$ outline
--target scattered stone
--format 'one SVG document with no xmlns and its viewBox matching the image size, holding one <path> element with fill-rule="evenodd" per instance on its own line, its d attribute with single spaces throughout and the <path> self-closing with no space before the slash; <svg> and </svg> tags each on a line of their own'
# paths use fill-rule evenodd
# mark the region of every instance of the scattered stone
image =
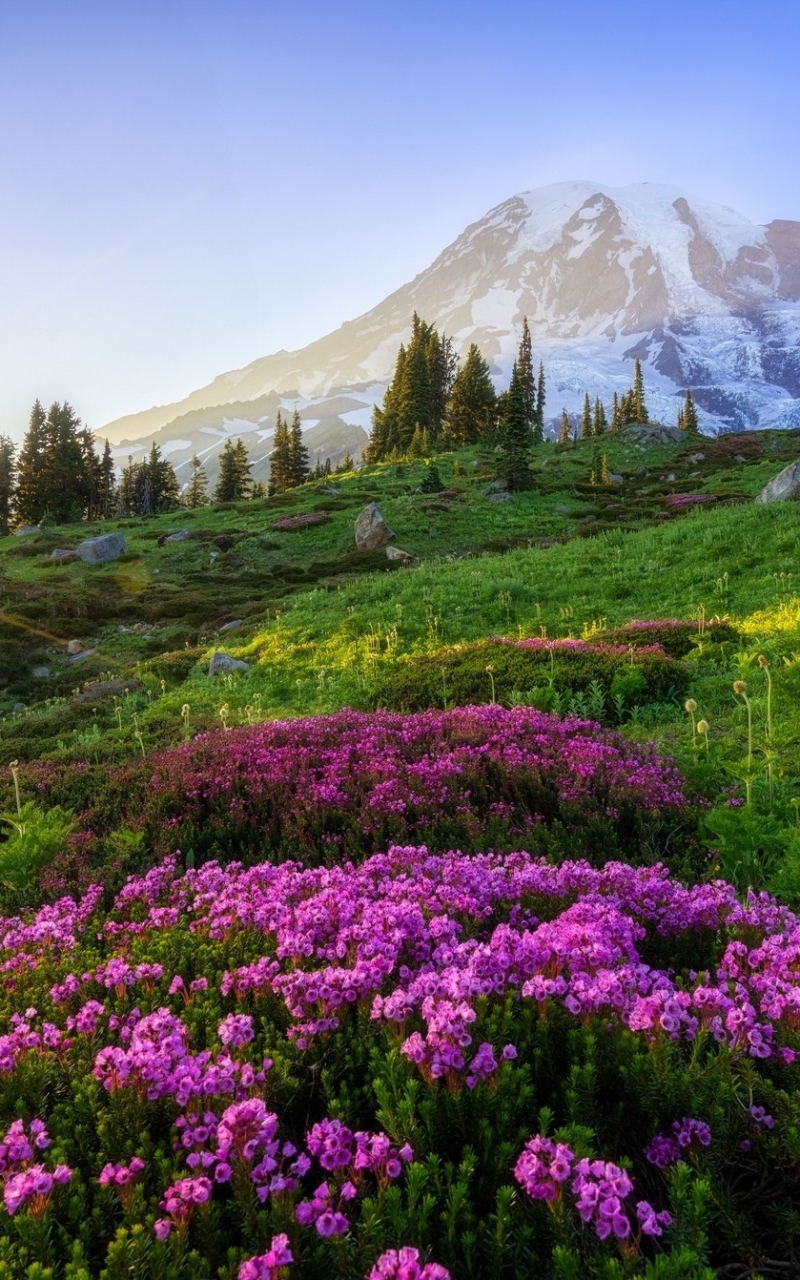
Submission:
<svg viewBox="0 0 800 1280">
<path fill-rule="evenodd" d="M 679 443 L 685 439 L 685 433 L 675 427 L 659 423 L 649 423 L 647 424 L 633 424 L 624 428 L 624 432 L 628 438 L 642 445 Z"/>
<path fill-rule="evenodd" d="M 86 647 L 80 639 L 72 639 L 67 644 L 66 648 L 69 655 L 76 655 L 82 653 Z"/>
<path fill-rule="evenodd" d="M 413 555 L 397 547 L 386 546 L 386 556 L 389 561 L 397 563 L 408 563 L 414 559 Z"/>
<path fill-rule="evenodd" d="M 746 463 L 747 460 L 745 456 L 741 454 L 736 454 L 733 460 L 738 463 Z"/>
<path fill-rule="evenodd" d="M 35 666 L 32 671 L 32 677 L 39 679 L 44 679 L 49 677 L 51 673 L 49 667 L 45 666 Z"/>
<path fill-rule="evenodd" d="M 17 527 L 15 534 L 16 537 L 26 536 L 39 533 L 41 530 L 39 525 L 28 525 L 24 524 Z"/>
<path fill-rule="evenodd" d="M 73 549 L 54 549 L 51 553 L 50 557 L 51 561 L 58 563 L 69 563 L 79 559 L 77 551 Z"/>
<path fill-rule="evenodd" d="M 28 709 L 24 702 L 16 702 L 11 709 L 15 713 L 19 713 L 23 712 Z"/>
<path fill-rule="evenodd" d="M 190 536 L 190 532 L 187 528 L 168 535 L 163 535 L 158 540 L 158 545 L 164 545 L 178 543 L 187 540 Z"/>
<path fill-rule="evenodd" d="M 211 676 L 233 672 L 247 672 L 250 668 L 248 663 L 234 658 L 230 655 L 223 652 L 215 651 L 211 656 L 208 668 L 208 675 Z"/>
<path fill-rule="evenodd" d="M 317 488 L 316 492 L 321 495 L 338 496 L 342 490 L 332 485 L 322 485 Z"/>
<path fill-rule="evenodd" d="M 508 491 L 508 482 L 505 478 L 499 477 L 484 487 L 481 491 L 481 497 L 488 498 L 495 494 Z"/>
<path fill-rule="evenodd" d="M 564 516 L 570 516 L 572 513 L 572 508 L 564 504 L 560 504 L 555 507 L 555 513 Z"/>
<path fill-rule="evenodd" d="M 675 473 L 670 472 L 666 477 L 666 482 L 671 483 L 675 482 L 676 478 Z"/>
<path fill-rule="evenodd" d="M 239 619 L 234 619 L 224 624 L 217 629 L 219 634 L 239 629 L 243 624 L 243 620 Z"/>
<path fill-rule="evenodd" d="M 499 492 L 491 493 L 485 495 L 487 501 L 496 503 L 513 501 L 513 493 L 506 491 Z"/>
<path fill-rule="evenodd" d="M 300 530 L 327 522 L 331 519 L 329 512 L 324 511 L 316 512 L 281 518 L 272 522 L 270 527 L 274 530 L 287 532 Z"/>
<path fill-rule="evenodd" d="M 72 664 L 79 662 L 93 655 L 97 652 L 97 645 L 93 648 L 89 649 L 85 648 L 81 651 L 69 657 L 68 661 Z"/>
<path fill-rule="evenodd" d="M 118 533 L 110 533 L 86 540 L 80 544 L 76 550 L 78 557 L 85 563 L 92 565 L 102 564 L 115 560 L 127 551 L 127 545 L 123 536 Z"/>
<path fill-rule="evenodd" d="M 621 486 L 624 482 L 624 478 L 621 474 L 609 472 L 608 473 L 608 480 L 611 485 L 615 487 Z"/>
<path fill-rule="evenodd" d="M 698 452 L 690 456 L 690 463 L 696 464 L 705 460 L 705 454 L 701 452 Z"/>
<path fill-rule="evenodd" d="M 357 549 L 361 551 L 371 551 L 385 545 L 396 536 L 385 521 L 381 507 L 376 503 L 372 502 L 362 509 L 355 523 L 355 540 Z"/>
<path fill-rule="evenodd" d="M 800 494 L 800 459 L 789 465 L 770 481 L 756 498 L 756 503 L 767 503 L 797 498 Z"/>
</svg>

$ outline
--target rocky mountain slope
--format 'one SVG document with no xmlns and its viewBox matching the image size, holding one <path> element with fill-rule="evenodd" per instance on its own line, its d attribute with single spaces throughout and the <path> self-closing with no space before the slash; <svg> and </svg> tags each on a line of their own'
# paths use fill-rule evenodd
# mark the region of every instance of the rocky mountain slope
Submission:
<svg viewBox="0 0 800 1280">
<path fill-rule="evenodd" d="M 633 358 L 642 357 L 652 412 L 673 422 L 682 389 L 693 387 L 704 429 L 712 432 L 778 425 L 800 425 L 800 222 L 780 220 L 758 227 L 731 210 L 664 186 L 648 184 L 606 189 L 589 182 L 568 182 L 513 196 L 468 228 L 425 271 L 362 316 L 297 352 L 279 352 L 221 376 L 180 402 L 118 420 L 97 433 L 111 440 L 123 460 L 158 440 L 180 474 L 195 451 L 212 463 L 228 435 L 240 434 L 265 470 L 277 407 L 300 410 L 313 456 L 337 458 L 360 447 L 370 426 L 372 406 L 380 400 L 414 310 L 451 336 L 459 355 L 477 341 L 501 386 L 507 379 L 524 315 L 529 316 L 537 357 L 546 363 L 549 420 L 579 409 L 585 391 L 606 398 L 630 385 Z"/>
</svg>

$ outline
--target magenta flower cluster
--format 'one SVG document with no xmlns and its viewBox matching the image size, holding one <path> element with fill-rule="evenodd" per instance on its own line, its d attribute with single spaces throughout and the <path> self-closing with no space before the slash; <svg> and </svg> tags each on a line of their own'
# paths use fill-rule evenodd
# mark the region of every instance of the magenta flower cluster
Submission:
<svg viewBox="0 0 800 1280">
<path fill-rule="evenodd" d="M 422 1264 L 418 1249 L 407 1246 L 397 1250 L 389 1250 L 380 1256 L 369 1273 L 368 1280 L 450 1280 L 450 1272 L 442 1266 L 432 1262 Z"/>
<path fill-rule="evenodd" d="M 279 1280 L 281 1269 L 291 1264 L 294 1260 L 289 1244 L 288 1236 L 284 1233 L 280 1233 L 272 1238 L 270 1248 L 266 1253 L 253 1257 L 242 1263 L 238 1271 L 238 1280 Z"/>
<path fill-rule="evenodd" d="M 673 1122 L 671 1135 L 657 1134 L 645 1149 L 645 1155 L 650 1162 L 659 1168 L 664 1169 L 684 1159 L 689 1153 L 696 1153 L 710 1145 L 712 1140 L 711 1130 L 707 1123 L 685 1116 L 682 1120 Z"/>
<path fill-rule="evenodd" d="M 553 1204 L 562 1200 L 565 1191 L 570 1192 L 576 1211 L 584 1223 L 592 1225 L 599 1239 L 604 1240 L 610 1237 L 625 1240 L 643 1235 L 658 1236 L 673 1221 L 667 1211 L 656 1212 L 648 1202 L 640 1201 L 633 1207 L 629 1203 L 634 1184 L 627 1172 L 610 1162 L 585 1158 L 578 1160 L 568 1145 L 537 1135 L 528 1141 L 515 1167 L 515 1177 L 531 1198 Z"/>
<path fill-rule="evenodd" d="M 10 1216 L 25 1206 L 35 1217 L 44 1212 L 54 1187 L 68 1183 L 72 1177 L 72 1170 L 64 1164 L 59 1164 L 49 1172 L 37 1157 L 51 1145 L 44 1121 L 37 1118 L 31 1121 L 26 1134 L 24 1122 L 19 1120 L 13 1122 L 0 1144 L 0 1176 L 3 1186 L 3 1202 Z"/>
</svg>

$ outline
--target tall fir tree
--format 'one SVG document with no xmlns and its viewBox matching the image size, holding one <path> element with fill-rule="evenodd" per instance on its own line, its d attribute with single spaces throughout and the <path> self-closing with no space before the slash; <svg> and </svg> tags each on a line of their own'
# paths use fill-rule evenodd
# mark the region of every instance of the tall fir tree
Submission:
<svg viewBox="0 0 800 1280">
<path fill-rule="evenodd" d="M 99 466 L 98 514 L 104 519 L 110 519 L 116 509 L 117 499 L 117 492 L 116 475 L 110 443 L 107 438 L 104 443 L 104 450 Z"/>
<path fill-rule="evenodd" d="M 28 427 L 18 459 L 18 480 L 16 496 L 16 519 L 19 524 L 37 524 L 44 510 L 45 479 L 46 467 L 45 434 L 46 412 L 37 398 L 31 411 Z"/>
<path fill-rule="evenodd" d="M 82 520 L 91 501 L 93 448 L 87 449 L 85 439 L 82 439 L 81 422 L 70 405 L 66 401 L 61 404 L 54 402 L 48 411 L 44 429 L 45 451 L 44 492 L 44 508 L 39 518 L 46 516 L 57 524 Z"/>
<path fill-rule="evenodd" d="M 586 440 L 591 439 L 593 435 L 593 416 L 591 402 L 587 391 L 585 395 L 581 423 L 581 439 Z"/>
<path fill-rule="evenodd" d="M 498 476 L 505 480 L 511 491 L 522 491 L 533 487 L 533 477 L 530 469 L 531 429 L 527 419 L 523 389 L 515 360 L 507 394 L 505 415 L 501 430 L 499 446 Z"/>
<path fill-rule="evenodd" d="M 691 390 L 687 388 L 682 413 L 682 421 L 679 421 L 679 426 L 686 432 L 692 434 L 699 434 L 699 422 L 695 402 Z"/>
<path fill-rule="evenodd" d="M 0 435 L 0 535 L 4 536 L 9 533 L 12 518 L 16 473 L 16 448 L 10 438 L 5 435 Z"/>
<path fill-rule="evenodd" d="M 188 507 L 193 510 L 206 506 L 208 501 L 207 487 L 208 481 L 203 465 L 199 458 L 195 455 L 191 460 L 191 475 L 187 489 L 186 498 Z"/>
<path fill-rule="evenodd" d="M 291 451 L 289 427 L 280 410 L 277 415 L 272 451 L 270 455 L 270 469 L 268 489 L 270 496 L 284 493 L 291 485 Z"/>
<path fill-rule="evenodd" d="M 571 430 L 569 418 L 566 409 L 563 408 L 559 429 L 559 434 L 558 441 L 559 445 L 564 446 L 568 445 L 570 440 L 570 430 Z"/>
<path fill-rule="evenodd" d="M 525 423 L 532 442 L 535 442 L 536 409 L 536 382 L 533 365 L 532 342 L 527 316 L 523 320 L 523 328 L 516 361 L 517 372 L 524 410 Z"/>
<path fill-rule="evenodd" d="M 438 440 L 453 379 L 455 361 L 449 340 L 443 338 L 415 312 L 412 321 L 412 333 L 407 347 L 400 346 L 392 380 L 385 394 L 383 405 L 374 409 L 372 433 L 364 457 L 368 463 L 406 455 L 417 427 L 427 430 L 431 442 Z"/>
<path fill-rule="evenodd" d="M 447 406 L 443 437 L 446 443 L 455 447 L 476 442 L 486 431 L 487 420 L 491 420 L 494 413 L 496 398 L 487 363 L 481 355 L 477 344 L 473 343 L 469 349 L 464 363 L 455 374 Z"/>
<path fill-rule="evenodd" d="M 289 487 L 296 487 L 303 484 L 309 479 L 311 472 L 308 450 L 303 442 L 301 422 L 299 412 L 295 409 L 289 431 L 289 464 L 290 482 Z"/>
<path fill-rule="evenodd" d="M 615 391 L 613 394 L 612 415 L 611 428 L 612 433 L 618 432 L 622 424 L 619 394 Z"/>
<path fill-rule="evenodd" d="M 228 438 L 220 456 L 220 460 L 218 478 L 213 497 L 215 503 L 238 501 L 248 497 L 250 467 L 246 448 L 240 439 L 235 442 Z"/>
<path fill-rule="evenodd" d="M 632 390 L 632 422 L 646 424 L 649 420 L 645 399 L 644 384 L 641 360 L 637 357 L 635 361 L 634 378 Z"/>
<path fill-rule="evenodd" d="M 598 396 L 595 401 L 593 420 L 593 433 L 594 437 L 599 437 L 605 434 L 607 426 L 607 420 L 604 405 Z"/>
<path fill-rule="evenodd" d="M 544 438 L 544 415 L 546 398 L 545 377 L 543 364 L 540 360 L 538 375 L 534 429 L 534 443 L 541 443 Z"/>
</svg>

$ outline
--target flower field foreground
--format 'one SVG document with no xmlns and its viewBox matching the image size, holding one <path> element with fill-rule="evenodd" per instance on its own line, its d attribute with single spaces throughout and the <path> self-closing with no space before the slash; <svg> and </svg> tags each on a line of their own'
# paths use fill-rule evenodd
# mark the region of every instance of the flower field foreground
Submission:
<svg viewBox="0 0 800 1280">
<path fill-rule="evenodd" d="M 395 846 L 358 864 L 306 868 L 296 862 L 180 868 L 177 855 L 126 884 L 106 911 L 100 887 L 0 925 L 0 1109 L 15 1120 L 0 1143 L 0 1276 L 69 1278 L 288 1277 L 599 1275 L 700 1276 L 744 1256 L 785 1269 L 797 1245 L 792 1206 L 797 1177 L 800 920 L 765 895 L 742 903 L 724 881 L 687 890 L 664 868 L 566 861 L 557 867 L 523 853 L 435 854 L 420 846 Z"/>
<path fill-rule="evenodd" d="M 589 721 L 554 717 L 524 706 L 510 710 L 490 705 L 412 714 L 346 712 L 301 720 L 272 722 L 201 736 L 182 747 L 113 771 L 36 765 L 30 774 L 47 800 L 82 812 L 81 821 L 105 880 L 115 865 L 123 871 L 142 868 L 119 861 L 119 848 L 101 843 L 110 830 L 121 827 L 141 831 L 156 856 L 180 848 L 199 861 L 207 858 L 251 860 L 301 857 L 308 862 L 340 863 L 345 857 L 358 861 L 392 843 L 413 840 L 437 850 L 526 847 L 556 858 L 583 856 L 599 864 L 611 857 L 637 857 L 644 837 L 668 822 L 673 827 L 687 801 L 673 762 Z M 50 881 L 62 891 L 74 885 L 58 865 Z"/>
</svg>

